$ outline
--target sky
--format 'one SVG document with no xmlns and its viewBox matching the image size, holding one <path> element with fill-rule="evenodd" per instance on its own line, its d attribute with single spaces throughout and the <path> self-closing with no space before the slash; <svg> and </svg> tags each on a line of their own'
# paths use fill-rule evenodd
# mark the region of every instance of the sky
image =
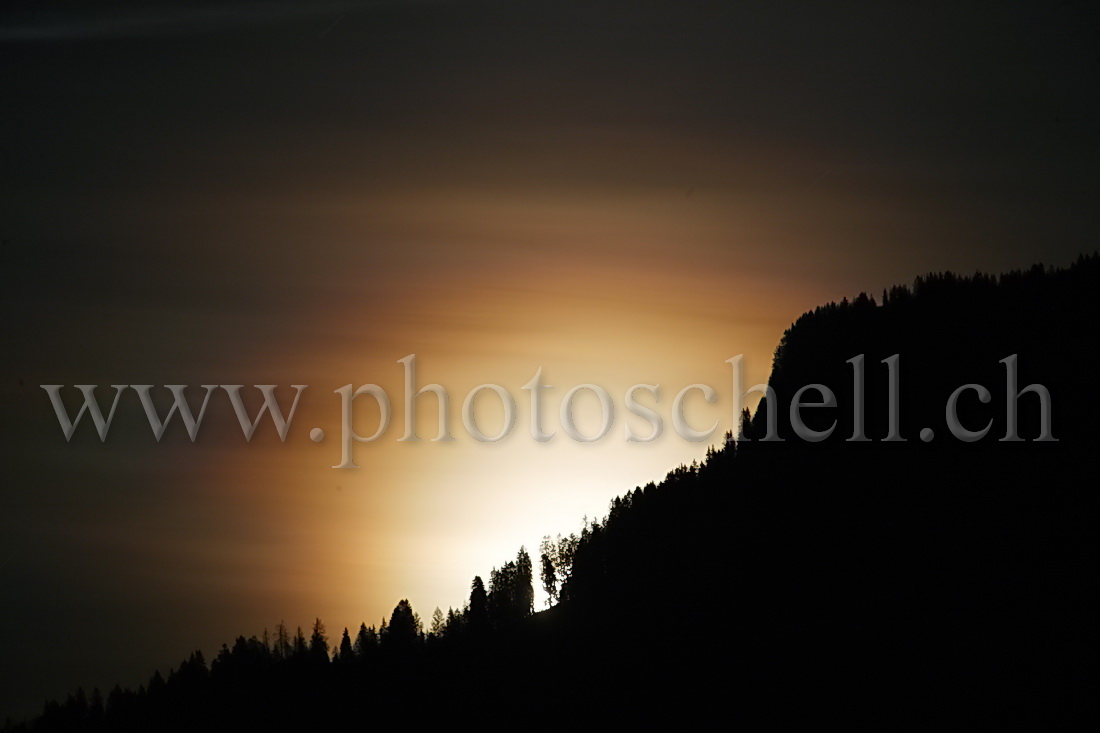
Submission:
<svg viewBox="0 0 1100 733">
<path fill-rule="evenodd" d="M 765 380 L 783 329 L 818 304 L 905 283 L 926 271 L 998 272 L 1042 262 L 1061 266 L 1097 248 L 1100 141 L 1098 12 L 1091 3 L 660 2 L 391 1 L 328 3 L 7 3 L 0 12 L 0 244 L 3 309 L 3 481 L 0 485 L 0 680 L 0 715 L 25 715 L 78 686 L 134 685 L 199 648 L 209 657 L 234 637 L 323 619 L 332 638 L 364 621 L 375 625 L 406 597 L 423 618 L 466 601 L 470 582 L 542 539 L 603 515 L 611 498 L 699 458 L 734 425 L 731 357 L 744 354 L 745 386 Z M 196 412 L 206 385 L 238 385 L 251 417 L 263 402 L 255 385 L 273 384 L 285 414 L 299 385 L 305 385 L 284 443 L 266 415 L 246 441 L 225 390 L 215 390 L 194 443 L 176 416 L 157 441 L 135 390 L 124 390 L 106 441 L 84 420 L 67 442 L 44 385 L 57 384 L 71 417 L 82 403 L 77 384 L 93 384 L 105 410 L 117 384 L 148 385 L 163 417 L 171 402 L 163 385 L 182 384 Z M 341 467 L 341 387 L 371 384 L 387 390 L 393 421 L 377 441 L 354 444 L 355 469 Z M 463 402 L 482 384 L 497 384 L 516 401 L 514 428 L 499 442 L 479 442 L 463 424 Z M 614 414 L 608 434 L 588 444 L 568 437 L 559 406 L 577 384 L 606 389 Z M 436 382 L 448 390 L 450 441 L 437 441 L 435 396 L 416 399 L 417 442 L 399 440 L 405 429 L 402 358 L 415 354 L 417 387 Z M 693 383 L 714 388 L 713 405 L 696 389 L 685 397 L 684 416 L 696 430 L 719 426 L 707 441 L 686 441 L 672 428 L 673 399 Z M 624 430 L 647 436 L 651 425 L 627 409 L 625 390 L 635 384 L 656 385 L 634 396 L 662 416 L 664 432 L 653 442 L 628 442 Z M 504 426 L 503 401 L 489 389 L 472 401 L 477 430 L 491 436 Z M 600 402 L 583 388 L 572 403 L 581 434 L 598 434 Z M 379 426 L 378 408 L 364 395 L 353 402 L 355 431 L 367 437 Z M 529 380 L 541 374 L 541 422 L 548 441 L 532 438 Z"/>
</svg>

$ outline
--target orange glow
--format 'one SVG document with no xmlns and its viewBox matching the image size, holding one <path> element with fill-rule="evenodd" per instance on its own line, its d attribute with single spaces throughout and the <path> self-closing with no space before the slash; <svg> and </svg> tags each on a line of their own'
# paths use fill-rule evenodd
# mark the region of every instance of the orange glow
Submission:
<svg viewBox="0 0 1100 733">
<path fill-rule="evenodd" d="M 534 553 L 543 535 L 578 531 L 582 517 L 601 518 L 611 498 L 703 456 L 708 444 L 690 443 L 674 433 L 669 414 L 677 391 L 696 382 L 715 388 L 719 402 L 708 405 L 697 392 L 687 399 L 685 415 L 699 429 L 720 422 L 711 444 L 733 427 L 730 357 L 746 354 L 746 385 L 766 380 L 772 352 L 784 327 L 802 307 L 800 296 L 778 305 L 765 275 L 736 267 L 736 250 L 723 244 L 752 229 L 753 221 L 736 222 L 716 204 L 641 198 L 597 202 L 442 194 L 434 198 L 362 206 L 360 238 L 373 239 L 405 222 L 422 222 L 422 230 L 387 235 L 407 237 L 398 260 L 371 261 L 371 251 L 348 245 L 343 253 L 355 267 L 333 266 L 327 290 L 309 308 L 310 334 L 296 334 L 294 350 L 243 373 L 270 374 L 272 382 L 310 384 L 285 446 L 278 443 L 267 425 L 247 448 L 227 452 L 215 475 L 230 494 L 246 491 L 263 497 L 263 526 L 255 529 L 293 594 L 269 579 L 265 592 L 283 596 L 282 616 L 304 622 L 318 613 L 334 628 L 378 621 L 403 596 L 426 618 L 434 607 L 462 606 L 474 574 L 486 575 L 525 545 Z M 387 390 L 393 409 L 393 421 L 382 439 L 353 447 L 359 469 L 333 469 L 339 461 L 339 387 L 372 382 Z M 568 389 L 589 382 L 607 389 L 616 407 L 611 431 L 595 444 L 574 443 L 560 427 L 559 406 Z M 504 386 L 516 402 L 516 422 L 510 434 L 498 443 L 479 443 L 465 431 L 460 412 L 467 392 L 484 382 Z M 437 399 L 429 394 L 417 399 L 417 443 L 398 442 L 404 430 L 402 356 L 417 354 L 417 387 L 439 382 L 449 391 L 451 442 L 436 442 Z M 664 433 L 653 443 L 627 443 L 624 425 L 645 436 L 651 426 L 625 408 L 626 388 L 638 383 L 659 385 L 659 401 L 644 391 L 635 396 L 662 416 Z M 540 444 L 530 434 L 530 392 L 521 388 L 542 367 L 541 424 L 555 438 Z M 475 403 L 478 426 L 488 435 L 500 430 L 503 414 L 498 397 L 484 392 Z M 578 430 L 591 436 L 598 430 L 598 401 L 584 392 L 574 402 Z M 370 436 L 378 427 L 378 409 L 366 396 L 355 401 L 356 432 Z M 254 562 L 257 551 L 232 534 L 215 546 L 230 562 Z M 274 623 L 267 600 L 255 604 L 256 627 Z M 316 444 L 306 437 L 313 426 L 325 429 L 326 439 Z M 432 211 L 430 223 L 416 216 L 417 210 Z"/>
</svg>

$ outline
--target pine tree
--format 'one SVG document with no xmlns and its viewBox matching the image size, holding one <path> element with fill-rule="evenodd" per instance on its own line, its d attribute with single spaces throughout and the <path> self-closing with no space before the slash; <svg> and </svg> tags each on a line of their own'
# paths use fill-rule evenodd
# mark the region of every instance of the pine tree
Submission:
<svg viewBox="0 0 1100 733">
<path fill-rule="evenodd" d="M 310 657 L 319 662 L 329 662 L 329 650 L 325 627 L 319 617 L 315 619 L 312 631 L 309 647 Z"/>
<path fill-rule="evenodd" d="M 292 654 L 292 645 L 288 630 L 284 622 L 280 621 L 275 630 L 275 637 L 273 649 L 273 653 L 276 659 L 282 660 L 289 659 Z"/>
<path fill-rule="evenodd" d="M 340 662 L 345 663 L 352 661 L 355 655 L 354 652 L 351 639 L 347 628 L 345 627 L 339 647 L 338 654 L 338 658 Z"/>
<path fill-rule="evenodd" d="M 540 576 L 543 587 L 548 597 L 546 602 L 547 606 L 558 601 L 558 597 L 556 565 L 557 547 L 554 541 L 547 534 L 540 544 Z"/>
<path fill-rule="evenodd" d="M 445 627 L 445 623 L 443 614 L 440 608 L 437 606 L 433 612 L 431 625 L 428 632 L 430 637 L 437 638 L 442 637 Z"/>
<path fill-rule="evenodd" d="M 515 611 L 519 617 L 525 617 L 533 613 L 534 592 L 532 575 L 533 571 L 531 558 L 523 545 L 517 555 L 515 576 L 513 580 L 514 586 L 514 595 Z"/>
<path fill-rule="evenodd" d="M 373 627 L 367 627 L 364 621 L 361 625 L 354 646 L 354 651 L 357 658 L 361 659 L 365 659 L 374 652 L 378 645 L 378 635 Z"/>
<path fill-rule="evenodd" d="M 473 634 L 482 634 L 488 627 L 488 599 L 484 584 L 480 576 L 476 576 L 472 582 L 468 613 L 469 627 Z"/>
<path fill-rule="evenodd" d="M 297 659 L 302 659 L 306 657 L 308 653 L 308 648 L 306 640 L 304 636 L 302 628 L 298 625 L 293 644 L 293 657 Z"/>
<path fill-rule="evenodd" d="M 386 646 L 393 649 L 407 649 L 413 647 L 419 639 L 420 633 L 419 620 L 407 599 L 403 599 L 397 605 L 392 612 L 386 636 L 383 641 Z"/>
</svg>

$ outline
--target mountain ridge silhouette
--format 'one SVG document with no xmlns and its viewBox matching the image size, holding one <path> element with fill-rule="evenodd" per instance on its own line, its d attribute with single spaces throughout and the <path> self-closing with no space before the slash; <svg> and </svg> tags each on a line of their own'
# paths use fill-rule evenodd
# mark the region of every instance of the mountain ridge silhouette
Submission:
<svg viewBox="0 0 1100 733">
<path fill-rule="evenodd" d="M 275 639 L 241 636 L 208 664 L 200 651 L 138 689 L 73 695 L 28 723 L 6 725 L 4 731 L 86 731 L 295 730 L 400 723 L 421 726 L 470 720 L 484 726 L 711 725 L 713 720 L 774 724 L 808 720 L 891 725 L 1075 722 L 1089 695 L 1093 649 L 1089 585 L 1094 576 L 1091 486 L 1096 396 L 1091 390 L 1090 353 L 1100 309 L 1100 256 L 1093 254 L 1065 268 L 1036 267 L 999 276 L 931 274 L 885 292 L 879 301 L 864 294 L 805 313 L 786 331 L 775 354 L 771 377 L 778 441 L 768 441 L 768 402 L 704 459 L 612 500 L 608 514 L 568 537 L 546 538 L 535 559 L 524 549 L 484 581 L 475 577 L 466 607 L 438 614 L 428 631 L 405 600 L 378 629 L 364 625 L 331 645 L 319 618 L 310 637 L 277 626 Z M 833 434 L 818 443 L 797 439 L 787 407 L 798 388 L 824 384 L 837 396 L 835 409 L 802 411 L 818 431 L 837 421 Z M 1041 399 L 1031 392 L 1018 396 L 1019 441 L 1006 441 L 1006 358 L 1016 355 L 1018 391 L 1037 383 L 1049 390 L 1053 441 L 1040 441 Z M 950 392 L 965 384 L 984 384 L 990 403 L 959 397 L 959 421 L 973 429 L 990 424 L 989 434 L 973 443 L 956 440 L 944 422 Z M 865 359 L 865 442 L 850 441 L 856 422 L 852 357 Z M 883 361 L 895 355 L 900 369 L 899 441 L 890 441 L 889 371 Z M 531 587 L 538 576 L 557 605 L 534 614 Z"/>
</svg>

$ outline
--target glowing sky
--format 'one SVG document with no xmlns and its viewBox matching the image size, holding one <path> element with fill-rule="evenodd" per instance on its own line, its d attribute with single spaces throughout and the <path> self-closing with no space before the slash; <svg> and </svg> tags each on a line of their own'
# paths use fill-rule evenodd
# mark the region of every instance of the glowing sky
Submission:
<svg viewBox="0 0 1100 733">
<path fill-rule="evenodd" d="M 374 624 L 405 596 L 422 615 L 464 603 L 471 580 L 548 534 L 578 530 L 582 516 L 600 517 L 612 497 L 703 455 L 706 446 L 677 438 L 668 422 L 672 397 L 692 382 L 715 387 L 719 402 L 688 401 L 691 423 L 731 428 L 730 357 L 745 353 L 748 385 L 766 379 L 773 350 L 788 323 L 816 304 L 900 283 L 928 270 L 998 271 L 1042 261 L 1061 265 L 1096 246 L 1099 134 L 1095 12 L 1090 4 L 943 3 L 902 10 L 885 3 L 392 2 L 311 4 L 205 3 L 182 10 L 135 2 L 91 10 L 74 3 L 0 10 L 0 236 L 4 241 L 4 479 L 0 493 L 0 627 L 6 640 L 0 710 L 23 713 L 77 685 L 135 684 L 155 668 L 285 620 L 291 627 L 322 617 L 332 635 L 363 620 Z M 66 444 L 41 384 L 102 385 L 175 384 L 226 384 L 308 384 L 285 445 L 267 422 L 247 444 L 223 394 L 214 396 L 196 444 L 175 423 L 158 445 L 132 392 L 124 396 L 106 444 L 84 423 Z M 373 382 L 388 389 L 395 420 L 382 440 L 355 448 L 360 470 L 338 470 L 339 387 Z M 503 385 L 518 401 L 517 427 L 500 443 L 480 444 L 465 432 L 458 412 L 468 390 L 484 382 Z M 617 413 L 609 437 L 587 446 L 561 432 L 557 407 L 569 387 L 597 383 L 614 397 Z M 441 383 L 450 391 L 452 443 L 435 443 L 435 400 L 420 401 L 420 443 L 402 443 L 401 357 L 417 354 L 419 384 Z M 635 383 L 658 384 L 666 435 L 652 444 L 628 444 L 623 391 Z M 530 439 L 526 383 L 542 367 L 545 428 L 559 434 L 546 444 Z M 500 423 L 490 394 L 476 403 L 487 433 Z M 374 430 L 368 399 L 356 401 L 363 435 Z"/>
</svg>

